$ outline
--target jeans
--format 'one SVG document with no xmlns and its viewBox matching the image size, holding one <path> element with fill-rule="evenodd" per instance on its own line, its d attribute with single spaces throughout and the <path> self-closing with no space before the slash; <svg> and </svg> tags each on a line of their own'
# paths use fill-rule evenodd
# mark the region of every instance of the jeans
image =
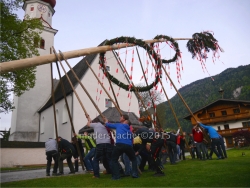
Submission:
<svg viewBox="0 0 250 188">
<path fill-rule="evenodd" d="M 104 143 L 102 144 L 97 144 L 95 149 L 95 153 L 93 163 L 94 176 L 96 177 L 100 177 L 99 168 L 99 162 L 103 157 L 103 155 L 105 159 L 108 163 L 107 167 L 105 164 L 107 172 L 111 172 L 111 165 L 112 149 L 112 145 L 108 143 Z"/>
<path fill-rule="evenodd" d="M 59 172 L 62 173 L 63 173 L 63 160 L 66 159 L 67 161 L 68 167 L 69 167 L 71 172 L 75 172 L 74 169 L 71 159 L 72 158 L 72 154 L 71 153 L 69 154 L 61 154 L 61 156 L 59 158 L 58 162 L 59 168 Z"/>
<path fill-rule="evenodd" d="M 195 143 L 194 143 L 197 149 L 197 156 L 201 157 L 199 158 L 201 159 L 205 159 L 206 157 L 205 158 L 206 152 L 205 144 L 202 142 L 197 142 Z"/>
<path fill-rule="evenodd" d="M 124 153 L 122 155 L 123 161 L 125 168 L 125 175 L 130 175 L 131 174 L 131 170 L 133 169 L 131 169 L 129 157 Z"/>
<path fill-rule="evenodd" d="M 180 147 L 178 144 L 176 144 L 177 152 L 176 160 L 180 159 L 179 160 L 181 159 L 179 157 L 181 152 Z"/>
<path fill-rule="evenodd" d="M 177 155 L 177 150 L 176 143 L 171 141 L 167 141 L 168 151 L 171 164 L 175 164 L 176 163 Z"/>
<path fill-rule="evenodd" d="M 141 156 L 139 155 L 136 156 L 137 164 L 139 167 L 141 163 Z"/>
<path fill-rule="evenodd" d="M 58 165 L 58 152 L 55 150 L 51 151 L 46 152 L 47 160 L 46 173 L 49 174 L 50 174 L 50 171 L 52 159 L 53 157 L 54 162 L 53 173 L 57 173 Z"/>
<path fill-rule="evenodd" d="M 181 159 L 181 155 L 184 161 L 185 159 L 185 146 L 181 145 L 180 146 L 180 152 L 179 159 Z"/>
<path fill-rule="evenodd" d="M 227 155 L 225 146 L 223 137 L 220 138 L 220 143 L 223 154 L 226 159 L 227 157 Z"/>
<path fill-rule="evenodd" d="M 212 138 L 211 147 L 211 152 L 214 152 L 218 158 L 221 158 L 223 156 L 222 153 L 220 143 L 220 139 L 219 138 L 217 139 Z"/>
<path fill-rule="evenodd" d="M 90 149 L 90 150 L 86 155 L 84 159 L 86 167 L 86 168 L 88 171 L 92 171 L 93 169 L 93 162 L 92 158 L 94 157 L 96 148 L 94 148 Z"/>
<path fill-rule="evenodd" d="M 120 179 L 119 165 L 118 162 L 119 157 L 122 153 L 126 153 L 126 154 L 129 158 L 129 159 L 132 163 L 132 174 L 131 172 L 132 177 L 136 178 L 138 177 L 137 164 L 135 153 L 132 146 L 125 144 L 119 143 L 118 142 L 114 148 L 112 155 L 112 179 Z"/>
</svg>

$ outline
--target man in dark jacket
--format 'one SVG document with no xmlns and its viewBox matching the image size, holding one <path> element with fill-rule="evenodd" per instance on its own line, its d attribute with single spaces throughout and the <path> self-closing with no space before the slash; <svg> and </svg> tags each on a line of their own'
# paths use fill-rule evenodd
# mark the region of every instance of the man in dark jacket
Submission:
<svg viewBox="0 0 250 188">
<path fill-rule="evenodd" d="M 75 174 L 74 168 L 71 160 L 72 156 L 76 157 L 76 152 L 72 144 L 68 141 L 60 137 L 58 137 L 58 147 L 60 155 L 58 163 L 59 167 L 59 174 L 57 175 L 62 175 L 64 174 L 63 169 L 63 160 L 66 159 L 67 161 L 67 163 L 70 169 L 70 173 L 68 174 Z"/>
</svg>

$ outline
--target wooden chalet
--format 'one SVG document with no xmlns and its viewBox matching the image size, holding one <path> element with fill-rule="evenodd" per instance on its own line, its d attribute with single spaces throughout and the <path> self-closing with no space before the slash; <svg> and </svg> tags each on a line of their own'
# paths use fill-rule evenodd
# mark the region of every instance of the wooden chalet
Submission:
<svg viewBox="0 0 250 188">
<path fill-rule="evenodd" d="M 227 147 L 234 147 L 234 142 L 232 136 L 233 133 L 239 131 L 245 130 L 249 130 L 250 132 L 250 101 L 234 100 L 224 99 L 220 99 L 200 109 L 193 113 L 196 119 L 206 125 L 213 126 L 211 127 L 215 128 L 220 135 L 223 136 L 225 143 Z M 190 121 L 191 121 L 192 125 L 196 125 L 196 122 L 194 118 L 190 115 L 186 117 L 183 118 Z"/>
</svg>

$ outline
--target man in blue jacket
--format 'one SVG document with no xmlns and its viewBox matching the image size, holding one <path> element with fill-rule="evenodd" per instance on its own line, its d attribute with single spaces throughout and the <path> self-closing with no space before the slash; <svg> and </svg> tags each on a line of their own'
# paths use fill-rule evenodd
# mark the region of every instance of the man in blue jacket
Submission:
<svg viewBox="0 0 250 188">
<path fill-rule="evenodd" d="M 129 119 L 128 115 L 125 114 L 120 117 L 120 123 L 108 123 L 108 122 L 107 118 L 104 118 L 104 121 L 107 127 L 112 129 L 116 129 L 116 144 L 113 151 L 112 156 L 112 180 L 116 180 L 120 179 L 119 167 L 118 160 L 120 155 L 124 153 L 127 155 L 132 163 L 132 174 L 131 174 L 133 178 L 138 178 L 137 163 L 135 153 L 133 149 L 133 136 L 129 126 Z"/>
<path fill-rule="evenodd" d="M 207 126 L 199 122 L 198 122 L 201 127 L 208 131 L 209 135 L 211 139 L 211 150 L 215 153 L 219 160 L 220 159 L 224 159 L 223 155 L 222 154 L 220 143 L 221 135 L 219 134 L 218 133 L 212 126 Z M 216 145 L 217 149 L 215 147 Z"/>
</svg>

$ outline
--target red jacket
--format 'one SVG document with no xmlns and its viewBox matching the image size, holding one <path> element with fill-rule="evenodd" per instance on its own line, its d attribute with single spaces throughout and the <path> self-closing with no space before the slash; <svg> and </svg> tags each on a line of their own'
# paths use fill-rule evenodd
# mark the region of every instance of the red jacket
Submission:
<svg viewBox="0 0 250 188">
<path fill-rule="evenodd" d="M 199 142 L 197 143 L 203 142 L 203 135 L 202 131 L 197 131 L 194 129 L 192 129 L 193 136 L 194 142 Z"/>
</svg>

